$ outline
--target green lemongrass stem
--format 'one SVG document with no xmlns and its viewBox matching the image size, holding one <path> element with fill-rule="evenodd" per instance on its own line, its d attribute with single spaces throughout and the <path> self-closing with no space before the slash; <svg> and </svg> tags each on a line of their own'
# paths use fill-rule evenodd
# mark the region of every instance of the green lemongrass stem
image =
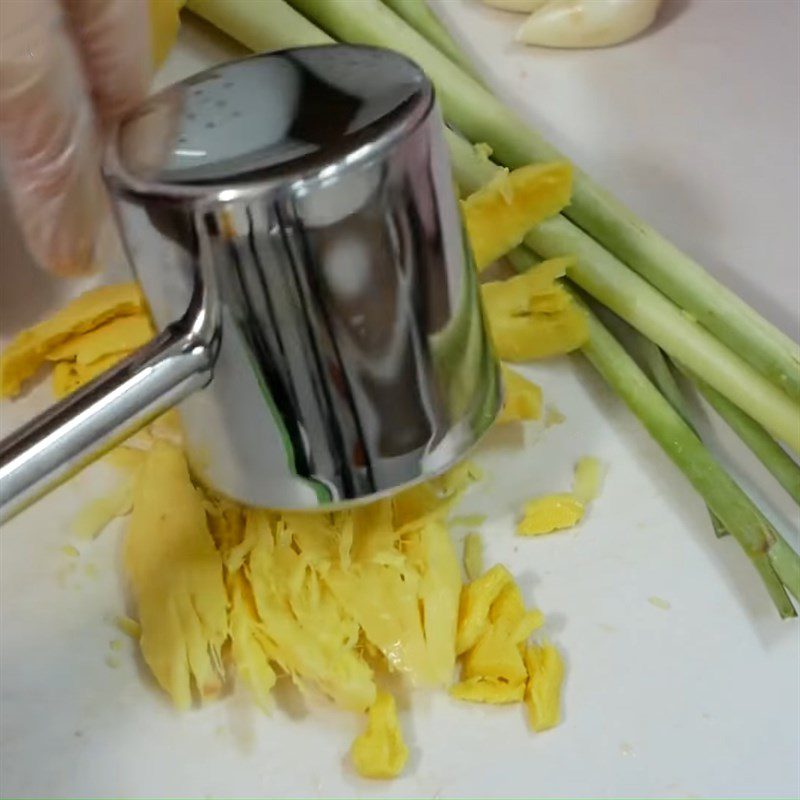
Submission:
<svg viewBox="0 0 800 800">
<path fill-rule="evenodd" d="M 675 378 L 669 363 L 662 350 L 656 345 L 637 331 L 629 327 L 628 331 L 630 336 L 636 339 L 635 345 L 652 381 L 665 398 L 679 414 L 698 438 L 702 440 L 692 418 L 692 414 L 685 397 Z M 713 529 L 717 538 L 722 538 L 729 533 L 720 520 L 708 509 Z"/>
<path fill-rule="evenodd" d="M 409 25 L 448 58 L 472 76 L 477 78 L 473 66 L 436 15 L 431 10 L 425 0 L 382 0 L 389 7 Z"/>
<path fill-rule="evenodd" d="M 514 269 L 518 272 L 524 272 L 540 263 L 541 259 L 529 248 L 524 245 L 520 245 L 507 253 L 505 257 L 511 264 Z"/>
<path fill-rule="evenodd" d="M 663 396 L 619 343 L 582 301 L 576 297 L 586 311 L 589 328 L 589 340 L 582 350 L 590 362 L 621 398 L 692 484 L 712 511 L 736 540 L 756 567 L 782 617 L 797 616 L 791 601 L 782 587 L 784 587 L 800 602 L 800 558 L 786 543 L 775 529 L 711 454 L 681 416 Z"/>
<path fill-rule="evenodd" d="M 655 288 L 631 270 L 564 216 L 557 215 L 539 224 L 526 235 L 524 242 L 540 256 L 547 258 L 569 254 L 577 259 L 567 273 L 573 281 L 676 359 L 695 372 L 703 375 L 705 380 L 794 450 L 800 453 L 800 408 L 790 398 L 714 337 Z M 446 137 L 457 182 L 468 192 L 476 191 L 503 170 L 459 136 L 447 129 Z"/>
<path fill-rule="evenodd" d="M 636 270 L 768 379 L 800 402 L 800 347 L 729 290 L 578 169 L 574 175 L 572 203 L 564 212 L 632 269 Z M 333 36 L 344 41 L 381 46 L 399 51 L 417 62 L 433 81 L 446 118 L 471 141 L 489 143 L 499 161 L 512 168 L 535 162 L 563 160 L 564 156 L 474 79 L 378 0 L 290 0 L 293 5 Z"/>
<path fill-rule="evenodd" d="M 796 502 L 800 505 L 800 466 L 777 443 L 761 425 L 718 392 L 705 381 L 679 364 L 678 366 L 695 385 L 700 393 L 718 414 L 739 437 Z M 800 416 L 796 422 L 800 427 Z"/>
<path fill-rule="evenodd" d="M 248 48 L 255 51 L 277 50 L 292 47 L 333 43 L 332 39 L 297 11 L 281 0 L 188 0 L 186 7 Z"/>
<path fill-rule="evenodd" d="M 790 598 L 787 596 L 786 589 L 781 582 L 774 569 L 772 563 L 763 559 L 750 559 L 759 573 L 768 592 L 782 619 L 785 619 L 797 617 L 797 611 L 795 610 Z"/>
</svg>

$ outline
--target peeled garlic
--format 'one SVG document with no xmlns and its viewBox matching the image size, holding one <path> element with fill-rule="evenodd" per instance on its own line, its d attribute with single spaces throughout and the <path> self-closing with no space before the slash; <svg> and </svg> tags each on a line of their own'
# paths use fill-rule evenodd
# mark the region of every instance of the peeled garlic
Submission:
<svg viewBox="0 0 800 800">
<path fill-rule="evenodd" d="M 584 48 L 609 46 L 629 40 L 649 27 L 655 18 L 661 0 L 549 0 L 545 4 L 538 6 L 517 32 L 516 40 L 524 43 L 549 47 L 572 48 Z"/>
<path fill-rule="evenodd" d="M 504 10 L 521 13 L 531 13 L 547 3 L 549 0 L 483 0 L 484 4 Z"/>
</svg>

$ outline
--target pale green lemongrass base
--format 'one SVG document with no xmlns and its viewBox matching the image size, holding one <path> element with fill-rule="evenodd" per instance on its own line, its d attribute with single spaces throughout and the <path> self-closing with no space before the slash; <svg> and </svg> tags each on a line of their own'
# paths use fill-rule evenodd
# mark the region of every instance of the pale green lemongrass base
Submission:
<svg viewBox="0 0 800 800">
<path fill-rule="evenodd" d="M 383 0 L 392 10 L 443 54 L 473 77 L 477 77 L 473 67 L 469 60 L 436 15 L 431 10 L 424 0 Z"/>
<path fill-rule="evenodd" d="M 186 7 L 251 50 L 258 52 L 312 45 L 329 44 L 334 41 L 305 17 L 282 0 L 188 0 Z"/>
</svg>

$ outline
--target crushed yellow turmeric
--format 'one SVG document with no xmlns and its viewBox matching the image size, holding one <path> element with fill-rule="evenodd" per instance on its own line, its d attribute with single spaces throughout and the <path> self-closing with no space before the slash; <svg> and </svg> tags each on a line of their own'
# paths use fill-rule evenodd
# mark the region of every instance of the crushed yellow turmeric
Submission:
<svg viewBox="0 0 800 800">
<path fill-rule="evenodd" d="M 482 475 L 467 461 L 437 479 L 364 506 L 334 513 L 282 513 L 244 508 L 208 492 L 193 481 L 180 445 L 180 433 L 170 414 L 137 440 L 145 449 L 119 448 L 107 458 L 123 471 L 121 486 L 106 500 L 85 510 L 79 528 L 92 537 L 112 518 L 129 512 L 123 559 L 138 619 L 120 618 L 119 627 L 136 639 L 153 676 L 179 709 L 217 697 L 235 674 L 249 688 L 257 705 L 266 709 L 278 676 L 287 675 L 304 693 L 325 695 L 341 708 L 367 714 L 367 729 L 353 744 L 351 755 L 357 772 L 367 777 L 392 778 L 401 772 L 408 757 L 392 696 L 378 690 L 378 671 L 401 673 L 414 683 L 445 687 L 458 699 L 493 703 L 526 702 L 535 730 L 555 724 L 563 669 L 552 645 L 528 645 L 529 636 L 544 623 L 541 612 L 525 608 L 521 592 L 507 568 L 497 564 L 482 575 L 476 534 L 466 561 L 471 582 L 462 587 L 461 569 L 446 522 L 458 498 Z M 53 389 L 59 397 L 75 390 L 145 342 L 154 332 L 138 287 L 127 283 L 87 292 L 52 318 L 21 334 L 0 357 L 0 396 L 11 397 L 47 362 L 53 365 Z M 506 282 L 484 284 L 482 291 L 492 333 L 500 357 L 517 360 L 568 352 L 586 340 L 586 323 L 558 282 L 570 261 L 555 259 Z M 568 201 L 571 176 L 568 164 L 555 164 L 519 169 L 464 202 L 464 214 L 479 268 L 513 247 L 536 221 L 556 212 Z M 541 417 L 541 392 L 537 386 L 505 367 L 506 401 L 500 421 Z M 160 58 L 174 35 L 176 22 L 171 5 L 155 48 Z"/>
<path fill-rule="evenodd" d="M 351 751 L 353 763 L 358 773 L 364 777 L 379 779 L 395 778 L 403 769 L 408 757 L 408 750 L 405 744 L 397 716 L 395 699 L 387 692 L 379 692 L 368 712 L 367 729 L 355 739 Z"/>
<path fill-rule="evenodd" d="M 482 284 L 481 289 L 494 344 L 500 357 L 509 361 L 521 361 L 545 358 L 570 352 L 585 343 L 588 337 L 588 329 L 585 317 L 556 279 L 564 275 L 571 259 L 559 258 L 543 262 L 530 270 L 503 281 L 495 281 Z"/>
<path fill-rule="evenodd" d="M 462 204 L 468 236 L 471 244 L 477 268 L 481 270 L 521 243 L 525 234 L 538 223 L 562 210 L 570 200 L 572 172 L 571 166 L 565 162 L 525 166 L 509 172 L 503 171 L 487 185 L 470 195 Z"/>
</svg>

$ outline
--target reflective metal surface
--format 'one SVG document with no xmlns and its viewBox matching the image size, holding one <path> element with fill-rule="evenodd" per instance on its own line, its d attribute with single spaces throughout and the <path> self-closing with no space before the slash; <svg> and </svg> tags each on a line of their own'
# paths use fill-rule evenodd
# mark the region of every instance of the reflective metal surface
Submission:
<svg viewBox="0 0 800 800">
<path fill-rule="evenodd" d="M 160 328 L 185 317 L 200 284 L 205 286 L 206 311 L 215 319 L 213 380 L 181 405 L 193 471 L 222 493 L 256 506 L 307 508 L 368 498 L 442 471 L 463 455 L 489 427 L 500 406 L 498 368 L 487 337 L 473 267 L 463 232 L 432 88 L 417 66 L 393 53 L 363 47 L 329 46 L 258 56 L 208 71 L 152 97 L 121 129 L 107 160 L 107 177 L 130 258 Z M 123 392 L 136 405 L 137 388 L 127 385 Z"/>
</svg>

